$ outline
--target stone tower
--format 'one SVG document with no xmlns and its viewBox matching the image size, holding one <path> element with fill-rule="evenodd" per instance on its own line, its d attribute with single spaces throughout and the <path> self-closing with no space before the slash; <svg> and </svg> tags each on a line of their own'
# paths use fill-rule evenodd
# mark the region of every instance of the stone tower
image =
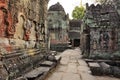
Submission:
<svg viewBox="0 0 120 80">
<path fill-rule="evenodd" d="M 55 49 L 54 45 L 55 46 L 61 47 L 59 46 L 64 45 L 66 46 L 68 42 L 68 30 L 69 26 L 68 28 L 69 21 L 68 14 L 65 13 L 64 9 L 60 3 L 59 2 L 51 6 L 50 7 L 48 11 L 48 19 L 47 17 L 48 22 L 48 26 L 50 38 L 50 45 L 51 49 Z"/>
</svg>

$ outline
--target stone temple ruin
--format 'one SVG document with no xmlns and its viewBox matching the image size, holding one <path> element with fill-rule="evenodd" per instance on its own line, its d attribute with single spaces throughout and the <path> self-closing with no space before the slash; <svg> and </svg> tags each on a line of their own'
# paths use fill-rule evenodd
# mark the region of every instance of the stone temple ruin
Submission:
<svg viewBox="0 0 120 80">
<path fill-rule="evenodd" d="M 55 58 L 55 57 L 52 52 L 52 56 L 50 51 L 48 55 L 47 38 L 47 31 L 46 20 L 48 0 L 0 0 L 0 80 L 43 80 L 47 73 L 54 68 L 60 59 L 61 58 Z"/>
<path fill-rule="evenodd" d="M 47 19 L 48 23 L 47 21 L 48 25 L 48 29 L 50 40 L 50 49 L 53 50 L 60 51 L 64 51 L 68 46 L 69 39 L 68 41 L 69 38 L 68 37 L 69 23 L 69 18 L 68 14 L 66 14 L 64 9 L 62 5 L 61 5 L 59 2 L 55 4 L 49 7 L 51 8 L 48 9 L 48 13 L 47 17 L 48 15 Z"/>
<path fill-rule="evenodd" d="M 93 54 L 99 53 L 102 54 L 108 53 L 111 54 L 116 53 L 114 52 L 119 51 L 120 46 L 118 45 L 120 44 L 119 41 L 120 40 L 119 37 L 119 33 L 120 29 L 119 25 L 120 25 L 119 19 L 119 15 L 117 11 L 117 10 L 113 4 L 105 4 L 101 5 L 99 4 L 95 5 L 93 4 L 89 6 L 87 4 L 86 7 L 86 14 L 84 18 L 84 22 L 83 27 L 84 25 L 83 35 L 85 35 L 86 42 L 84 43 L 87 45 L 82 46 L 87 52 L 89 56 Z"/>
<path fill-rule="evenodd" d="M 89 6 L 90 5 L 86 4 L 86 11 L 84 19 L 83 18 L 83 23 L 82 27 L 83 31 L 81 34 L 81 47 L 83 55 L 87 58 L 86 61 L 90 67 L 93 74 L 96 75 L 112 75 L 116 77 L 120 77 L 120 71 L 119 67 L 120 61 L 120 32 L 120 12 L 119 14 L 120 7 L 119 9 L 120 1 L 118 0 L 111 0 L 115 2 L 111 2 L 111 1 L 104 4 L 99 4 L 95 5 L 93 4 Z"/>
</svg>

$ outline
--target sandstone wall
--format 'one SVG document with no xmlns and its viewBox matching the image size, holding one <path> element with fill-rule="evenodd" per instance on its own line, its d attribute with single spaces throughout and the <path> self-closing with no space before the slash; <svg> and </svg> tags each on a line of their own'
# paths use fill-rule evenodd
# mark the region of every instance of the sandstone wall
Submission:
<svg viewBox="0 0 120 80">
<path fill-rule="evenodd" d="M 110 53 L 108 54 L 117 53 L 115 52 L 119 51 L 119 34 L 120 26 L 119 28 L 120 23 L 119 20 L 120 20 L 117 10 L 116 10 L 114 5 L 112 4 L 108 4 L 98 5 L 100 4 L 96 5 L 93 4 L 89 6 L 87 4 L 86 9 L 86 13 L 83 21 L 84 23 L 84 28 L 86 28 L 83 33 L 85 34 L 83 35 L 82 35 L 83 37 L 86 33 L 86 35 L 89 35 L 84 37 L 89 38 L 85 40 L 86 44 L 86 47 L 83 49 L 87 49 L 85 51 L 89 50 L 88 51 L 88 52 L 90 55 L 97 54 L 106 54 Z"/>
<path fill-rule="evenodd" d="M 0 38 L 6 38 L 8 41 L 11 47 L 18 48 L 34 48 L 36 43 L 39 44 L 44 43 L 45 45 L 45 33 L 47 32 L 46 25 L 46 20 L 47 8 L 48 0 L 0 0 Z M 44 37 L 44 39 L 40 40 L 40 37 Z M 39 46 L 40 45 L 36 46 L 39 47 Z M 12 41 L 12 45 L 11 43 Z M 43 30 L 45 31 L 42 31 Z"/>
</svg>

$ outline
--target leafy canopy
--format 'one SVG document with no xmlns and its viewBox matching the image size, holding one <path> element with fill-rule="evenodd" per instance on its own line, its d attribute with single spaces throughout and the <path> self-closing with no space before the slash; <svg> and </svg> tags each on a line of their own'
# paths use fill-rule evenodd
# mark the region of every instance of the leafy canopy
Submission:
<svg viewBox="0 0 120 80">
<path fill-rule="evenodd" d="M 83 19 L 85 12 L 85 8 L 82 6 L 78 7 L 80 6 L 76 6 L 73 11 L 72 14 L 73 19 Z"/>
</svg>

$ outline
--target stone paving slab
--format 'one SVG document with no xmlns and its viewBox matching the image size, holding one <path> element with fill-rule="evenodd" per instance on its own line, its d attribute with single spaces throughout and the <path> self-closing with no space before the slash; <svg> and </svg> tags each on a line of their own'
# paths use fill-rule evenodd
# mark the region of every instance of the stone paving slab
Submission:
<svg viewBox="0 0 120 80">
<path fill-rule="evenodd" d="M 59 65 L 57 69 L 56 70 L 56 71 L 61 72 L 65 72 L 67 68 L 66 66 L 62 65 L 60 67 Z"/>
<path fill-rule="evenodd" d="M 69 63 L 67 69 L 66 73 L 67 72 L 74 73 L 77 73 L 77 65 L 74 63 Z"/>
<path fill-rule="evenodd" d="M 82 60 L 78 60 L 79 65 L 82 66 L 88 66 L 86 62 L 85 61 L 81 59 Z"/>
<path fill-rule="evenodd" d="M 84 80 L 96 80 L 95 77 L 90 74 L 86 73 L 81 73 L 81 79 Z"/>
<path fill-rule="evenodd" d="M 49 78 L 45 80 L 94 80 L 94 77 L 90 74 L 90 70 L 87 64 L 84 60 L 81 59 L 81 56 L 79 48 L 78 48 L 74 50 L 67 50 L 62 53 L 61 52 L 61 57 L 62 57 L 59 65 L 50 77 L 47 77 Z"/>
<path fill-rule="evenodd" d="M 63 78 L 62 76 L 62 80 L 81 80 L 79 74 L 69 73 L 64 73 Z"/>
<path fill-rule="evenodd" d="M 73 59 L 71 59 L 70 58 L 69 63 L 77 63 L 77 60 Z"/>
<path fill-rule="evenodd" d="M 67 65 L 69 61 L 69 58 L 63 58 L 63 56 L 60 62 L 60 64 L 65 65 Z"/>
<path fill-rule="evenodd" d="M 51 76 L 50 74 L 50 78 L 49 76 L 46 80 L 61 80 L 62 78 L 63 72 L 54 72 L 54 74 L 53 72 Z"/>
<path fill-rule="evenodd" d="M 78 73 L 82 73 L 80 72 L 87 73 L 91 73 L 90 68 L 86 66 L 78 66 L 77 69 L 78 69 Z"/>
</svg>

